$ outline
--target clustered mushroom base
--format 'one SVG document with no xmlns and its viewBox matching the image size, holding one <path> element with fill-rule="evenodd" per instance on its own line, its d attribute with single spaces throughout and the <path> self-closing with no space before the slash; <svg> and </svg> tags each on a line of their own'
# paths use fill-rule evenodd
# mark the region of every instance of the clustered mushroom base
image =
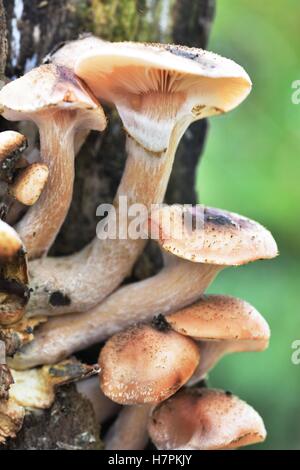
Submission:
<svg viewBox="0 0 300 470">
<path fill-rule="evenodd" d="M 231 61 L 205 51 L 178 46 L 128 43 L 109 43 L 90 36 L 67 44 L 48 58 L 48 62 L 4 87 L 0 93 L 0 105 L 6 118 L 10 120 L 31 119 L 39 126 L 41 145 L 41 162 L 30 165 L 22 158 L 26 138 L 14 132 L 0 134 L 0 176 L 8 186 L 8 195 L 31 207 L 14 229 L 4 222 L 0 221 L 0 353 L 0 444 L 15 436 L 22 426 L 26 409 L 46 409 L 54 402 L 56 386 L 75 381 L 78 392 L 92 402 L 98 424 L 115 419 L 103 438 L 107 449 L 145 449 L 150 438 L 158 449 L 209 450 L 234 448 L 263 441 L 266 433 L 262 419 L 254 409 L 230 393 L 203 387 L 203 379 L 223 354 L 245 351 L 262 351 L 268 346 L 270 331 L 264 318 L 247 302 L 225 296 L 204 296 L 205 290 L 222 269 L 276 256 L 277 248 L 270 232 L 254 221 L 227 211 L 206 207 L 162 206 L 144 222 L 144 231 L 158 234 L 157 241 L 164 255 L 164 267 L 158 274 L 142 281 L 121 286 L 144 247 L 144 240 L 95 240 L 79 253 L 59 260 L 45 256 L 62 224 L 72 197 L 75 153 L 90 129 L 103 130 L 107 123 L 99 101 L 115 104 L 127 134 L 127 165 L 113 204 L 118 211 L 119 196 L 126 196 L 129 203 L 144 203 L 147 208 L 163 201 L 177 146 L 188 125 L 195 120 L 229 111 L 238 105 L 250 92 L 251 82 L 244 69 Z M 98 343 L 100 348 L 99 365 L 86 366 L 71 355 Z M 202 214 L 203 225 L 187 227 L 184 215 L 187 210 L 193 222 Z M 177 240 L 168 229 L 169 220 L 184 236 Z M 30 257 L 28 279 L 26 249 Z M 40 95 L 41 86 L 47 95 Z M 47 211 L 47 221 L 41 223 Z"/>
</svg>

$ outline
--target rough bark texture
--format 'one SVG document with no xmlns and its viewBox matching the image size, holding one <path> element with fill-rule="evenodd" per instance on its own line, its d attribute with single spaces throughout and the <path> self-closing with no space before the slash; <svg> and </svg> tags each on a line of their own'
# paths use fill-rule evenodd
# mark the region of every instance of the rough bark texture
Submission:
<svg viewBox="0 0 300 470">
<path fill-rule="evenodd" d="M 88 31 L 109 40 L 132 40 L 156 42 L 168 42 L 198 47 L 205 47 L 214 13 L 215 0 L 111 0 L 3 0 L 7 18 L 8 56 L 6 67 L 6 75 L 9 79 L 21 75 L 37 64 L 59 43 L 76 38 L 80 34 Z M 76 177 L 73 202 L 63 227 L 51 251 L 51 255 L 69 254 L 81 248 L 94 237 L 97 222 L 95 214 L 97 206 L 103 202 L 111 202 L 121 177 L 125 161 L 124 143 L 125 137 L 118 117 L 114 111 L 108 110 L 109 124 L 107 131 L 102 134 L 91 133 L 76 160 Z M 166 198 L 167 203 L 195 203 L 197 199 L 195 191 L 195 172 L 203 146 L 207 129 L 207 121 L 201 121 L 191 126 L 184 137 L 178 150 Z M 24 429 L 16 442 L 9 444 L 13 448 L 53 448 L 55 438 L 55 426 L 51 426 L 53 415 L 49 412 L 43 412 L 48 425 L 44 426 L 39 422 L 45 419 L 26 420 Z M 160 255 L 155 245 L 150 243 L 145 253 L 136 265 L 132 279 L 143 278 L 153 274 L 161 265 Z M 17 125 L 0 120 L 0 131 L 9 128 L 17 128 Z M 34 136 L 31 126 L 23 125 L 22 130 Z M 5 30 L 1 28 L 0 37 L 1 45 L 5 40 Z M 64 425 L 62 417 L 61 425 L 56 430 L 59 436 Z M 0 73 L 2 61 L 6 54 L 3 50 L 0 56 Z M 0 27 L 3 20 L 0 0 Z M 67 437 L 65 441 L 73 445 Z"/>
<path fill-rule="evenodd" d="M 4 78 L 6 62 L 7 52 L 7 42 L 6 31 L 7 33 L 6 25 L 6 21 L 4 9 L 3 2 L 4 1 L 0 0 L 0 89 L 1 87 L 1 82 L 2 82 Z"/>
<path fill-rule="evenodd" d="M 95 421 L 94 414 L 91 403 L 77 392 L 75 386 L 63 386 L 58 390 L 55 402 L 51 408 L 45 411 L 39 410 L 26 414 L 23 426 L 16 439 L 9 441 L 7 448 L 14 450 L 26 449 L 29 450 L 101 450 L 103 446 L 100 440 L 99 434 L 99 429 Z M 0 450 L 4 450 L 6 446 L 1 446 Z"/>
</svg>

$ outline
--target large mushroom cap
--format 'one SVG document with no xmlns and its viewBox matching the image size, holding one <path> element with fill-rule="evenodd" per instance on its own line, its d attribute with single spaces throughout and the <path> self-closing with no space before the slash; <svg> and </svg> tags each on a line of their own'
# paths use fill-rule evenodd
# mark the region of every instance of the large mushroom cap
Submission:
<svg viewBox="0 0 300 470">
<path fill-rule="evenodd" d="M 267 435 L 262 419 L 255 410 L 243 401 L 229 393 L 218 390 L 208 389 L 187 389 L 180 392 L 155 408 L 149 421 L 148 430 L 151 438 L 157 449 L 172 450 L 204 450 L 233 449 L 263 441 Z"/>
<path fill-rule="evenodd" d="M 228 111 L 238 105 L 249 94 L 251 87 L 251 80 L 243 68 L 231 60 L 205 50 L 174 45 L 121 42 L 112 43 L 101 41 L 94 41 L 88 50 L 79 55 L 74 71 L 87 83 L 97 96 L 108 96 L 120 92 L 122 88 L 130 93 L 141 94 L 151 91 L 183 91 L 196 95 L 200 105 L 206 105 Z"/>
<path fill-rule="evenodd" d="M 161 152 L 168 148 L 175 122 L 178 128 L 185 127 L 187 122 L 231 110 L 243 101 L 251 90 L 251 81 L 244 69 L 232 61 L 200 49 L 193 49 L 181 46 L 124 42 L 118 43 L 98 42 L 90 40 L 90 46 L 85 52 L 80 53 L 74 69 L 76 74 L 85 81 L 96 96 L 116 104 L 126 130 L 139 144 L 153 152 Z M 156 138 L 153 137 L 154 125 Z M 158 129 L 157 122 L 162 123 Z"/>
<path fill-rule="evenodd" d="M 0 220 L 0 325 L 13 323 L 19 320 L 24 313 L 24 309 L 29 297 L 28 284 L 27 261 L 24 247 L 18 235 L 12 227 Z"/>
<path fill-rule="evenodd" d="M 72 71 L 66 67 L 47 64 L 34 69 L 18 79 L 7 84 L 0 92 L 0 106 L 4 108 L 2 115 L 7 119 L 11 120 L 34 119 L 34 116 L 43 111 L 56 110 L 78 110 L 80 109 L 94 112 L 94 120 L 91 113 L 89 123 L 93 122 L 93 129 L 101 131 L 106 127 L 106 120 L 102 108 L 82 81 L 74 75 Z"/>
<path fill-rule="evenodd" d="M 99 362 L 101 370 L 100 380 L 103 393 L 116 403 L 126 404 L 156 403 L 167 398 L 174 393 L 190 378 L 199 362 L 199 352 L 195 342 L 169 329 L 161 332 L 149 325 L 139 325 L 128 329 L 110 338 L 100 353 Z"/>
<path fill-rule="evenodd" d="M 194 304 L 167 316 L 166 320 L 174 330 L 182 334 L 201 340 L 235 341 L 239 341 L 242 349 L 244 341 L 247 348 L 247 342 L 251 341 L 255 342 L 257 348 L 266 349 L 270 335 L 270 330 L 267 322 L 257 310 L 247 302 L 240 299 L 228 296 L 218 295 L 209 295 L 202 298 Z"/>
<path fill-rule="evenodd" d="M 152 212 L 150 222 L 151 233 L 156 234 L 159 243 L 163 249 L 179 257 L 191 261 L 226 266 L 240 265 L 260 259 L 274 258 L 278 252 L 276 244 L 270 232 L 258 223 L 237 214 L 218 209 L 202 206 L 189 208 L 179 205 L 165 206 Z"/>
</svg>

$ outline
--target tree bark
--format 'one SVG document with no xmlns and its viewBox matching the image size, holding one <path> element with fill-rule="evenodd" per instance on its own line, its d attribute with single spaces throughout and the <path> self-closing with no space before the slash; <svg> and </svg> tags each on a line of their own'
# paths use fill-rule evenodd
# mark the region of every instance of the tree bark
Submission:
<svg viewBox="0 0 300 470">
<path fill-rule="evenodd" d="M 5 72 L 8 79 L 17 77 L 39 64 L 48 53 L 60 43 L 76 38 L 80 33 L 91 32 L 108 40 L 127 40 L 172 43 L 205 48 L 214 14 L 215 0 L 115 0 L 3 0 L 7 21 L 7 34 L 8 42 L 7 59 Z M 124 144 L 125 138 L 120 121 L 115 111 L 107 110 L 109 120 L 108 130 L 101 134 L 91 133 L 76 159 L 76 174 L 73 201 L 65 222 L 49 254 L 54 255 L 70 254 L 81 248 L 95 236 L 96 218 L 96 207 L 103 202 L 111 202 L 115 193 L 123 171 L 125 160 Z M 166 197 L 168 203 L 194 203 L 198 200 L 195 188 L 195 172 L 204 143 L 207 130 L 207 121 L 201 121 L 192 125 L 183 138 L 178 150 Z M 132 279 L 140 279 L 153 274 L 162 266 L 159 251 L 151 242 L 134 269 Z M 0 74 L 4 69 L 6 54 L 6 33 L 2 5 L 0 0 Z M 17 444 L 18 448 L 28 447 L 26 436 L 28 422 L 26 429 L 22 431 Z M 0 122 L 0 131 L 9 128 L 21 128 L 17 124 L 5 122 L 2 118 Z M 42 433 L 47 446 L 47 428 Z M 36 436 L 40 436 L 41 430 L 38 426 Z M 53 445 L 49 438 L 49 446 Z"/>
</svg>

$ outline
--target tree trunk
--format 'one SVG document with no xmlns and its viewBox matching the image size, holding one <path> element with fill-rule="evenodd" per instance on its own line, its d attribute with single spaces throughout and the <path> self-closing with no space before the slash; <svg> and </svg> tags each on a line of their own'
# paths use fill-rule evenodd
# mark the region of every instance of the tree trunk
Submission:
<svg viewBox="0 0 300 470">
<path fill-rule="evenodd" d="M 60 43 L 76 38 L 80 33 L 91 32 L 109 40 L 130 40 L 156 42 L 167 42 L 205 48 L 214 14 L 214 0 L 113 0 L 0 0 L 0 80 L 3 73 L 6 55 L 7 59 L 5 73 L 8 80 L 21 75 L 40 63 L 47 54 Z M 76 176 L 73 200 L 69 213 L 52 249 L 50 255 L 69 254 L 79 249 L 94 237 L 97 221 L 95 215 L 97 206 L 104 202 L 111 202 L 115 193 L 123 171 L 125 161 L 124 144 L 125 137 L 116 112 L 108 110 L 109 124 L 107 131 L 102 134 L 91 133 L 76 159 Z M 195 188 L 195 172 L 203 146 L 207 128 L 207 121 L 201 121 L 191 126 L 183 138 L 178 150 L 166 198 L 167 203 L 195 203 L 197 199 Z M 150 243 L 145 253 L 136 265 L 132 279 L 144 278 L 154 273 L 161 265 L 160 255 L 155 245 Z M 28 441 L 28 428 L 22 431 L 18 439 L 18 448 L 23 448 L 29 445 L 39 448 L 37 436 L 43 436 L 47 445 L 47 427 L 33 426 L 31 437 Z M 2 118 L 0 122 L 0 131 L 9 128 L 20 128 L 17 124 L 5 122 Z M 5 20 L 3 14 L 2 1 L 6 15 L 8 52 L 6 50 Z M 24 127 L 29 131 L 30 127 Z"/>
</svg>

